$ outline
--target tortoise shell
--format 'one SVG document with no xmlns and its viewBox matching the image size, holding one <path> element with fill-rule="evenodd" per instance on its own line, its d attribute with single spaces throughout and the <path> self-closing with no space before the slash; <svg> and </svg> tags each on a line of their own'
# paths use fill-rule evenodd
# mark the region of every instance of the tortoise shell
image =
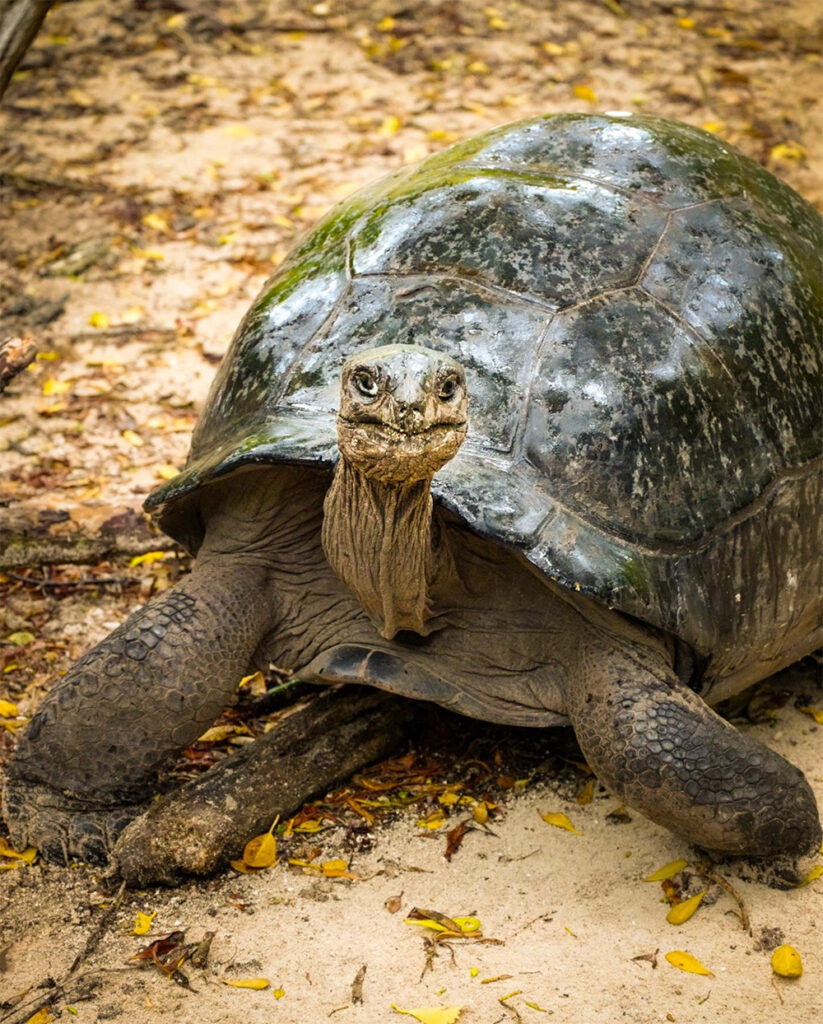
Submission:
<svg viewBox="0 0 823 1024">
<path fill-rule="evenodd" d="M 196 551 L 202 535 L 196 495 L 203 484 L 251 464 L 284 462 L 331 468 L 337 456 L 335 421 L 341 363 L 356 350 L 394 342 L 445 350 L 466 368 L 470 403 L 470 433 L 458 456 L 433 478 L 434 499 L 486 536 L 513 547 L 552 579 L 687 640 L 729 692 L 767 672 L 823 642 L 823 219 L 786 185 L 725 143 L 698 129 L 650 116 L 572 114 L 531 118 L 481 134 L 376 182 L 335 207 L 286 259 L 247 313 L 215 380 L 183 473 L 151 495 L 147 503 L 165 530 Z"/>
</svg>

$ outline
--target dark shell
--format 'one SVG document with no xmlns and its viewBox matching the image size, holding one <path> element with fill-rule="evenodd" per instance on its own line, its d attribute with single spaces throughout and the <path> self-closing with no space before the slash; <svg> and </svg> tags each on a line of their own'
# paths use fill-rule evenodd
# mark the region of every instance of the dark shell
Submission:
<svg viewBox="0 0 823 1024">
<path fill-rule="evenodd" d="M 331 466 L 336 457 L 335 420 L 341 363 L 353 351 L 386 343 L 416 343 L 444 350 L 466 366 L 470 394 L 470 436 L 458 456 L 434 478 L 434 496 L 481 533 L 515 547 L 549 576 L 685 638 L 704 654 L 714 653 L 720 675 L 735 674 L 755 645 L 777 661 L 792 644 L 803 646 L 820 621 L 823 586 L 823 222 L 817 212 L 785 185 L 717 138 L 691 127 L 645 116 L 559 115 L 526 120 L 473 138 L 376 183 L 337 206 L 288 258 L 247 313 L 215 381 L 183 474 L 148 498 L 165 529 L 196 549 L 199 529 L 188 498 L 205 482 L 245 464 L 282 461 Z"/>
</svg>

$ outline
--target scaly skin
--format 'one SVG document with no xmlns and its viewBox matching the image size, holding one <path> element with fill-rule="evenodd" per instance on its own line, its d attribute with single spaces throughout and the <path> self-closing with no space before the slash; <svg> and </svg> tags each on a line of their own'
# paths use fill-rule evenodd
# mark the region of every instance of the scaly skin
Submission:
<svg viewBox="0 0 823 1024">
<path fill-rule="evenodd" d="M 189 577 L 137 612 L 75 664 L 39 707 L 6 769 L 4 813 L 16 846 L 36 845 L 50 861 L 66 864 L 73 859 L 104 864 L 117 834 L 146 806 L 157 772 L 207 728 L 234 697 L 236 687 L 271 619 L 263 568 L 235 556 L 202 560 Z"/>
<path fill-rule="evenodd" d="M 651 650 L 630 650 L 622 644 L 595 643 L 581 648 L 580 677 L 567 689 L 568 711 L 581 748 L 598 777 L 615 795 L 653 820 L 685 835 L 689 841 L 714 855 L 769 859 L 758 873 L 775 885 L 795 883 L 807 873 L 820 847 L 821 829 L 814 794 L 800 770 L 759 742 L 733 728 L 680 681 L 668 665 Z"/>
</svg>

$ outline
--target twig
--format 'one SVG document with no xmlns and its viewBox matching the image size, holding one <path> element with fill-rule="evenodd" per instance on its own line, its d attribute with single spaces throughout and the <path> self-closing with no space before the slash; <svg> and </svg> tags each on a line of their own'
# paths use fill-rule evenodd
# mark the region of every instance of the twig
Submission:
<svg viewBox="0 0 823 1024">
<path fill-rule="evenodd" d="M 739 909 L 741 923 L 745 931 L 751 936 L 752 932 L 750 920 L 748 912 L 744 902 L 741 896 L 725 878 L 716 872 L 707 863 L 696 864 L 696 869 L 707 878 L 721 887 L 731 896 L 736 903 Z"/>
<path fill-rule="evenodd" d="M 105 934 L 114 918 L 124 896 L 126 885 L 123 881 L 112 903 L 101 916 L 87 939 L 83 949 L 74 960 L 66 978 L 71 977 L 85 959 L 93 953 Z"/>
<path fill-rule="evenodd" d="M 50 1006 L 60 999 L 87 998 L 98 984 L 104 969 L 97 969 L 78 975 L 77 972 L 84 961 L 96 950 L 112 922 L 121 903 L 125 892 L 125 882 L 120 887 L 112 903 L 100 917 L 87 937 L 83 948 L 77 955 L 68 971 L 57 981 L 48 978 L 31 987 L 26 991 L 37 993 L 41 990 L 48 989 L 46 994 L 35 994 L 26 999 L 27 992 L 20 997 L 21 1001 L 0 1019 L 0 1024 L 23 1024 L 39 1009 Z"/>
<path fill-rule="evenodd" d="M 57 588 L 93 588 L 99 586 L 114 585 L 127 586 L 136 584 L 140 582 L 139 578 L 108 575 L 96 578 L 88 577 L 77 580 L 67 580 L 63 581 L 37 578 L 16 573 L 5 570 L 4 575 L 17 582 L 40 589 Z"/>
</svg>

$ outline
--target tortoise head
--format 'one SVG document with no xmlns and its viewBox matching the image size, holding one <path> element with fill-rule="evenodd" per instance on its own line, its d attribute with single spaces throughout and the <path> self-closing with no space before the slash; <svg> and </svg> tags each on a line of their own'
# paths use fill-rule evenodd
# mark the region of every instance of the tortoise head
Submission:
<svg viewBox="0 0 823 1024">
<path fill-rule="evenodd" d="M 341 455 L 348 463 L 368 477 L 390 484 L 411 483 L 428 478 L 454 456 L 465 438 L 467 429 L 467 401 L 465 373 L 459 363 L 442 353 L 419 346 L 387 345 L 356 353 L 344 363 L 341 380 L 341 399 L 338 417 L 338 443 Z"/>
</svg>

